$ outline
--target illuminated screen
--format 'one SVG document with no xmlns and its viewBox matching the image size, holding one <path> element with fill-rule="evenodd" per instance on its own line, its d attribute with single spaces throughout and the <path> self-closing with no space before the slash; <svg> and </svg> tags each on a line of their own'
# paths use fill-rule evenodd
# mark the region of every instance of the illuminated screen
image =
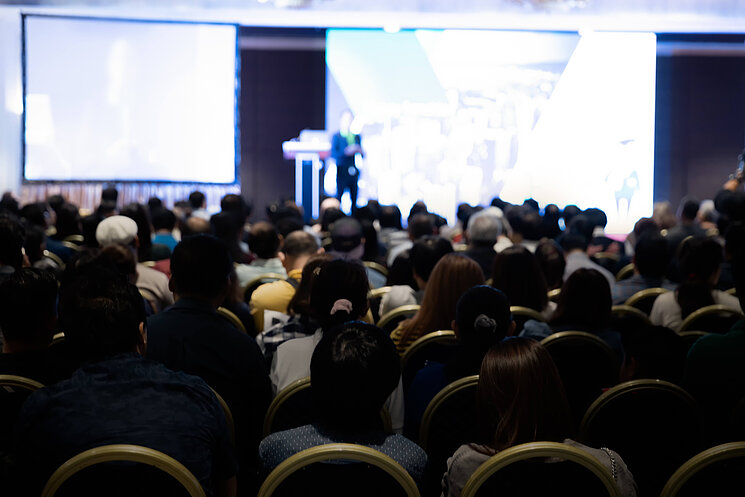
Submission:
<svg viewBox="0 0 745 497">
<path fill-rule="evenodd" d="M 99 180 L 233 183 L 236 178 L 236 27 L 231 25 L 151 22 L 37 16 L 24 16 L 24 67 L 25 91 L 24 175 L 27 180 Z"/>
<path fill-rule="evenodd" d="M 348 107 L 355 115 L 353 130 L 360 131 L 365 155 L 360 164 L 360 205 L 368 198 L 377 198 L 384 204 L 395 203 L 407 210 L 416 200 L 424 200 L 430 209 L 453 221 L 457 203 L 488 204 L 495 195 L 516 204 L 531 196 L 543 205 L 550 203 L 602 208 L 608 215 L 608 233 L 628 233 L 638 218 L 652 214 L 656 40 L 655 34 L 606 32 L 570 33 L 456 30 L 421 30 L 387 33 L 383 31 L 334 29 L 327 32 L 327 130 L 336 132 L 340 113 Z"/>
</svg>

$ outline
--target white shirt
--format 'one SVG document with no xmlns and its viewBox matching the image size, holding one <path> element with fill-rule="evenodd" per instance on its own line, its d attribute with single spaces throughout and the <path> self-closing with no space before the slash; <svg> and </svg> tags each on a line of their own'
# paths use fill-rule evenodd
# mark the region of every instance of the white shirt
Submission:
<svg viewBox="0 0 745 497">
<path fill-rule="evenodd" d="M 318 329 L 312 336 L 289 340 L 278 347 L 271 366 L 270 377 L 275 394 L 300 379 L 310 376 L 310 364 L 313 352 L 323 335 L 322 330 Z M 388 410 L 391 417 L 392 428 L 395 433 L 402 433 L 404 420 L 404 399 L 402 382 L 400 378 L 398 385 L 384 405 Z"/>
<path fill-rule="evenodd" d="M 660 295 L 655 300 L 650 315 L 651 322 L 655 325 L 667 327 L 677 332 L 680 328 L 682 323 L 682 311 L 676 299 L 676 292 L 672 291 Z M 742 312 L 738 298 L 718 290 L 713 290 L 712 295 L 715 304 L 722 305 L 738 310 Z"/>
<path fill-rule="evenodd" d="M 280 259 L 278 258 L 273 258 L 269 259 L 256 259 L 250 264 L 238 264 L 235 268 L 240 287 L 244 287 L 254 279 L 264 274 L 271 273 L 277 273 L 286 277 L 286 271 Z"/>
<path fill-rule="evenodd" d="M 570 275 L 578 269 L 594 269 L 600 272 L 608 281 L 611 289 L 615 286 L 615 279 L 614 275 L 604 268 L 594 262 L 583 252 L 573 252 L 566 256 L 566 265 L 562 280 L 566 282 Z"/>
</svg>

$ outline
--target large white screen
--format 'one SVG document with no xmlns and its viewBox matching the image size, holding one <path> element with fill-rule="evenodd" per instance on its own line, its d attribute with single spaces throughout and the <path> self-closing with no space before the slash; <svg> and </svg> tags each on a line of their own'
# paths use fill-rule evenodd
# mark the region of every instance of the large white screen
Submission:
<svg viewBox="0 0 745 497">
<path fill-rule="evenodd" d="M 601 208 L 607 213 L 609 233 L 627 233 L 639 217 L 652 214 L 656 39 L 651 33 L 573 33 L 436 30 L 403 31 L 396 33 L 368 30 L 329 30 L 327 36 L 327 117 L 329 131 L 336 132 L 339 112 L 346 107 L 354 111 L 366 154 L 360 176 L 360 199 L 377 198 L 383 203 L 398 203 L 403 209 L 420 199 L 452 222 L 457 203 L 486 204 L 496 195 L 516 204 L 531 196 L 540 202 Z"/>
<path fill-rule="evenodd" d="M 235 182 L 236 27 L 232 25 L 144 22 L 35 16 L 26 16 L 25 24 L 25 178 L 29 180 L 84 180 L 167 181 L 230 183 Z"/>
</svg>

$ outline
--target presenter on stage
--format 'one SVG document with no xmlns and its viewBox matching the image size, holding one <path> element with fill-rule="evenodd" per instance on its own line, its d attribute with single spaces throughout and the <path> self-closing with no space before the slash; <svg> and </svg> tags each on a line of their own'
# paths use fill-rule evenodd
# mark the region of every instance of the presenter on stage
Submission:
<svg viewBox="0 0 745 497">
<path fill-rule="evenodd" d="M 336 185 L 337 183 L 337 192 L 336 197 L 341 201 L 344 191 L 348 189 L 350 193 L 352 212 L 356 210 L 357 205 L 358 181 L 360 172 L 355 163 L 356 154 L 364 155 L 361 145 L 361 138 L 359 134 L 354 134 L 350 129 L 353 119 L 352 111 L 348 110 L 343 111 L 340 117 L 339 131 L 332 138 L 331 156 L 335 159 L 337 170 Z"/>
</svg>

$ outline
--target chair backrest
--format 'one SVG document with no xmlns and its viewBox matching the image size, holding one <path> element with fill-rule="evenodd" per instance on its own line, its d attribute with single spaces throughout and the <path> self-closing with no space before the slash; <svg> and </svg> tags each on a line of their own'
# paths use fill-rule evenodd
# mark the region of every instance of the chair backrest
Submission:
<svg viewBox="0 0 745 497">
<path fill-rule="evenodd" d="M 700 338 L 709 334 L 709 333 L 702 331 L 684 331 L 677 334 L 682 337 L 683 340 L 684 348 L 686 351 L 690 350 L 691 346 Z"/>
<path fill-rule="evenodd" d="M 597 460 L 585 451 L 565 444 L 553 442 L 532 442 L 515 446 L 501 451 L 481 465 L 467 481 L 461 493 L 461 497 L 474 497 L 482 495 L 519 496 L 565 495 L 594 497 L 603 495 L 617 497 L 621 495 L 611 473 Z M 548 458 L 561 460 L 562 462 L 544 462 Z"/>
<path fill-rule="evenodd" d="M 557 303 L 561 294 L 561 288 L 557 288 L 548 291 L 548 299 L 553 302 Z"/>
<path fill-rule="evenodd" d="M 94 465 L 113 462 L 128 462 L 144 464 L 157 469 L 169 475 L 178 482 L 180 486 L 184 488 L 190 497 L 206 497 L 205 491 L 194 475 L 182 464 L 168 455 L 153 449 L 136 445 L 116 444 L 102 446 L 87 450 L 71 458 L 64 463 L 51 475 L 42 492 L 42 497 L 53 497 L 64 483 L 79 472 Z M 143 488 L 147 488 L 150 482 L 144 480 L 138 483 Z M 104 489 L 98 489 L 102 495 L 107 495 Z"/>
<path fill-rule="evenodd" d="M 621 332 L 632 330 L 637 330 L 645 328 L 652 325 L 648 316 L 642 311 L 634 307 L 625 304 L 623 305 L 616 305 L 611 308 L 611 322 L 610 327 L 615 330 Z"/>
<path fill-rule="evenodd" d="M 614 274 L 616 273 L 616 268 L 620 260 L 620 255 L 616 253 L 604 252 L 598 252 L 591 257 L 593 261 L 609 271 Z"/>
<path fill-rule="evenodd" d="M 516 322 L 515 335 L 518 335 L 523 328 L 526 321 L 530 320 L 534 320 L 542 322 L 546 321 L 545 317 L 539 312 L 531 308 L 520 306 L 511 306 L 510 309 L 513 319 Z"/>
<path fill-rule="evenodd" d="M 222 409 L 225 417 L 227 426 L 231 441 L 235 445 L 235 427 L 234 418 L 230 409 L 228 405 L 219 393 L 210 387 Z"/>
<path fill-rule="evenodd" d="M 723 305 L 711 305 L 698 309 L 685 318 L 681 324 L 680 331 L 696 330 L 722 334 L 728 332 L 734 323 L 743 318 L 743 314 L 740 310 L 731 308 Z"/>
<path fill-rule="evenodd" d="M 455 346 L 459 343 L 453 330 L 440 330 L 424 335 L 411 344 L 404 353 L 401 360 L 402 378 L 405 392 L 407 389 L 417 372 L 423 367 L 427 361 L 435 361 L 443 363 L 447 361 L 452 356 L 456 349 Z"/>
<path fill-rule="evenodd" d="M 61 258 L 56 254 L 48 250 L 43 250 L 43 257 L 48 259 L 55 263 L 55 264 L 60 271 L 64 271 L 65 267 L 65 264 Z"/>
<path fill-rule="evenodd" d="M 703 429 L 699 412 L 695 401 L 685 390 L 671 383 L 660 380 L 635 380 L 620 384 L 601 395 L 587 410 L 580 428 L 580 438 L 582 442 L 592 446 L 604 446 L 612 448 L 622 455 L 640 490 L 640 495 L 658 495 L 665 482 L 680 464 L 700 450 L 703 442 Z"/>
<path fill-rule="evenodd" d="M 368 292 L 368 299 L 370 306 L 370 310 L 372 313 L 374 321 L 378 322 L 380 318 L 380 306 L 383 296 L 390 292 L 392 287 L 390 286 L 383 286 L 383 287 L 372 289 Z"/>
<path fill-rule="evenodd" d="M 255 290 L 261 285 L 275 281 L 287 279 L 284 275 L 277 273 L 266 273 L 262 274 L 251 280 L 246 284 L 243 290 L 244 302 L 249 303 L 252 295 Z"/>
<path fill-rule="evenodd" d="M 625 305 L 636 308 L 643 312 L 649 317 L 654 302 L 659 295 L 669 292 L 670 290 L 660 287 L 655 287 L 653 288 L 647 288 L 635 293 L 625 301 Z"/>
<path fill-rule="evenodd" d="M 61 241 L 65 242 L 69 242 L 73 243 L 77 245 L 82 245 L 84 242 L 84 236 L 81 234 L 73 234 L 66 237 Z"/>
<path fill-rule="evenodd" d="M 153 313 L 157 313 L 161 310 L 158 304 L 158 299 L 153 292 L 144 288 L 138 288 L 139 293 L 149 304 L 151 308 Z"/>
<path fill-rule="evenodd" d="M 268 497 L 276 495 L 311 495 L 310 489 L 321 489 L 323 495 L 404 495 L 408 497 L 420 497 L 416 483 L 404 468 L 389 456 L 365 446 L 339 443 L 323 445 L 304 450 L 285 460 L 272 471 L 259 489 L 258 497 Z M 348 464 L 324 464 L 325 461 L 343 461 Z M 348 463 L 354 461 L 363 464 Z M 293 476 L 299 477 L 292 481 Z"/>
<path fill-rule="evenodd" d="M 28 396 L 36 390 L 45 387 L 41 383 L 25 377 L 14 375 L 0 375 L 0 454 L 10 447 L 11 433 L 23 405 Z"/>
<path fill-rule="evenodd" d="M 388 276 L 388 268 L 381 264 L 373 261 L 363 261 L 364 266 L 377 272 L 386 277 Z"/>
<path fill-rule="evenodd" d="M 666 483 L 661 493 L 661 497 L 682 497 L 708 495 L 733 495 L 737 493 L 736 488 L 742 488 L 742 475 L 745 470 L 745 442 L 733 442 L 716 446 L 699 453 L 680 466 Z"/>
<path fill-rule="evenodd" d="M 616 274 L 616 281 L 621 281 L 629 278 L 633 276 L 635 267 L 633 263 L 630 263 L 620 269 Z"/>
<path fill-rule="evenodd" d="M 276 432 L 299 427 L 312 423 L 314 419 L 312 401 L 311 377 L 306 377 L 297 380 L 280 391 L 270 404 L 264 419 L 263 433 L 264 437 Z M 388 410 L 384 407 L 381 411 L 381 428 L 387 433 L 392 433 L 392 422 Z"/>
<path fill-rule="evenodd" d="M 564 385 L 575 425 L 579 425 L 583 415 L 588 406 L 602 393 L 603 389 L 614 386 L 618 380 L 618 360 L 612 350 L 603 340 L 592 334 L 579 331 L 565 331 L 550 335 L 541 342 L 547 350 L 555 363 Z"/>
<path fill-rule="evenodd" d="M 398 307 L 390 311 L 381 317 L 377 324 L 378 327 L 388 334 L 390 334 L 398 325 L 403 320 L 413 317 L 419 310 L 420 306 L 415 304 L 410 305 L 406 305 Z"/>
<path fill-rule="evenodd" d="M 248 333 L 244 325 L 237 315 L 225 307 L 219 306 L 216 311 L 218 315 L 226 320 L 233 326 L 244 334 Z"/>
</svg>

